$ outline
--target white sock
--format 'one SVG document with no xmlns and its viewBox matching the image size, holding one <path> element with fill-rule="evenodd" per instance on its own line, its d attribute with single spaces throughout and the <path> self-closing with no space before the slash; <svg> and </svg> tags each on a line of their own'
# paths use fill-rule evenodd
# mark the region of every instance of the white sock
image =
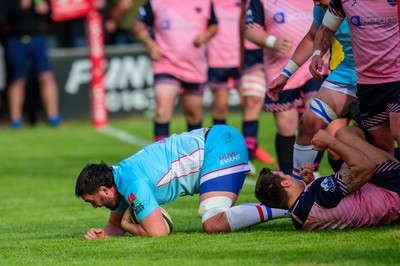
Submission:
<svg viewBox="0 0 400 266">
<path fill-rule="evenodd" d="M 304 145 L 299 145 L 296 143 L 294 144 L 293 161 L 293 167 L 292 176 L 297 179 L 301 179 L 300 176 L 300 170 L 301 170 L 304 163 L 314 163 L 318 153 L 319 152 L 311 149 L 315 146 L 311 145 L 303 146 Z"/>
<path fill-rule="evenodd" d="M 290 217 L 288 211 L 289 210 L 270 208 L 259 203 L 249 203 L 232 207 L 229 210 L 225 211 L 231 230 L 232 231 L 236 231 L 240 229 L 244 228 L 270 220 L 278 218 L 286 218 Z"/>
</svg>

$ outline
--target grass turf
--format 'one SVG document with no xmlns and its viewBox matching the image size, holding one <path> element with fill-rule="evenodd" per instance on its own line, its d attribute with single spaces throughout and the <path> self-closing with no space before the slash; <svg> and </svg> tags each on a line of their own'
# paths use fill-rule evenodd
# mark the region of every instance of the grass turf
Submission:
<svg viewBox="0 0 400 266">
<path fill-rule="evenodd" d="M 182 197 L 172 204 L 165 206 L 175 224 L 174 233 L 168 237 L 156 238 L 134 237 L 126 234 L 126 237 L 89 241 L 83 239 L 83 235 L 90 227 L 103 227 L 108 218 L 108 209 L 95 209 L 74 196 L 74 189 L 76 177 L 86 163 L 104 161 L 112 165 L 139 150 L 140 146 L 133 145 L 94 130 L 89 122 L 67 122 L 60 130 L 41 125 L 16 131 L 5 128 L 0 128 L 0 179 L 2 184 L 0 188 L 1 211 L 0 218 L 0 265 L 200 265 L 400 265 L 400 226 L 390 226 L 340 232 L 296 232 L 289 219 L 275 220 L 234 233 L 209 235 L 202 233 L 200 220 L 197 216 L 198 196 Z M 143 117 L 110 121 L 112 126 L 148 141 L 152 140 L 152 125 L 150 120 Z M 272 117 L 264 113 L 260 125 L 259 138 L 261 145 L 274 155 L 274 144 L 275 132 Z M 252 185 L 245 185 L 237 203 L 255 202 Z M 177 117 L 171 125 L 171 132 L 181 132 L 186 128 L 182 117 Z M 239 114 L 231 114 L 228 122 L 240 130 L 241 118 Z M 327 175 L 330 171 L 325 157 L 319 172 Z M 256 161 L 258 171 L 264 166 Z M 206 126 L 211 119 L 207 116 L 204 125 Z M 254 181 L 256 177 L 248 177 Z"/>
</svg>

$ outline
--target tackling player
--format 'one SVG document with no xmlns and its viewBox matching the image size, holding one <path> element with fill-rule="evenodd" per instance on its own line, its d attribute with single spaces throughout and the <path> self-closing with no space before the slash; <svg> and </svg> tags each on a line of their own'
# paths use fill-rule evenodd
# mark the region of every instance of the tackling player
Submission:
<svg viewBox="0 0 400 266">
<path fill-rule="evenodd" d="M 390 224 L 400 223 L 399 213 L 400 209 L 400 162 L 389 154 L 365 141 L 365 134 L 358 127 L 343 127 L 337 131 L 334 139 L 326 130 L 320 130 L 314 137 L 312 141 L 316 150 L 331 149 L 342 157 L 344 163 L 342 169 L 336 173 L 312 181 L 312 170 L 306 166 L 301 173 L 303 180 L 312 182 L 306 186 L 303 182 L 277 171 L 272 172 L 268 169 L 263 169 L 257 182 L 255 193 L 258 200 L 262 203 L 274 208 L 289 208 L 294 226 L 298 229 L 308 231 L 316 231 L 326 229 L 353 229 Z"/>
</svg>

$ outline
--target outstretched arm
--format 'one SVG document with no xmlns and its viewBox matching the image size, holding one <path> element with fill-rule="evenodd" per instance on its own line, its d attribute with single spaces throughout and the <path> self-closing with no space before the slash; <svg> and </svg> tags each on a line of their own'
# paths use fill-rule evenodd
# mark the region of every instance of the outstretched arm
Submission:
<svg viewBox="0 0 400 266">
<path fill-rule="evenodd" d="M 312 53 L 313 49 L 313 45 L 315 36 L 317 32 L 318 28 L 313 22 L 308 32 L 303 38 L 295 50 L 290 60 L 279 76 L 271 82 L 267 89 L 267 94 L 272 100 L 277 101 L 279 92 L 281 92 L 286 85 L 289 79 L 297 70 L 300 67 L 309 59 Z"/>
</svg>

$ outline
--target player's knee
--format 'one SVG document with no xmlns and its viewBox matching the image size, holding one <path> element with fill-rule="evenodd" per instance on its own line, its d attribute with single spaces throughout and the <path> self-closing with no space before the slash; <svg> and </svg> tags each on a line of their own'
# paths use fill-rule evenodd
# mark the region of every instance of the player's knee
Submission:
<svg viewBox="0 0 400 266">
<path fill-rule="evenodd" d="M 222 211 L 213 216 L 202 223 L 203 231 L 210 234 L 213 233 L 219 233 L 228 232 L 230 231 L 230 227 L 228 221 L 227 222 L 225 211 Z"/>
<path fill-rule="evenodd" d="M 329 105 L 317 98 L 313 98 L 315 99 L 311 100 L 309 108 L 313 112 L 319 117 L 327 124 L 329 124 L 329 123 L 337 118 L 337 114 L 335 112 Z"/>
<path fill-rule="evenodd" d="M 227 211 L 232 205 L 232 201 L 229 197 L 221 196 L 217 196 L 202 201 L 200 204 L 198 214 L 202 220 L 203 228 L 204 232 L 208 233 L 225 232 L 229 232 L 229 225 L 226 219 L 225 211 Z"/>
</svg>

